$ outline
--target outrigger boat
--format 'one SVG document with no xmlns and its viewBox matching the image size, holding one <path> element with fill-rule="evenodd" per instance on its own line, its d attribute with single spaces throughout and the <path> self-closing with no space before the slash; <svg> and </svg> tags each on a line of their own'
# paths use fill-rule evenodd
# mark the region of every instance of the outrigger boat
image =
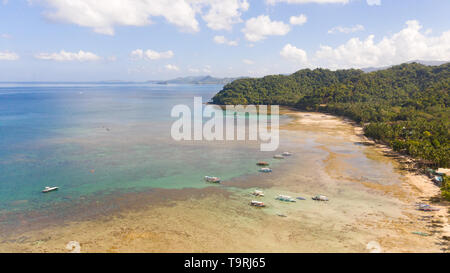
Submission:
<svg viewBox="0 0 450 273">
<path fill-rule="evenodd" d="M 272 171 L 272 169 L 268 168 L 262 168 L 258 171 L 260 172 L 267 173 L 271 173 Z"/>
<path fill-rule="evenodd" d="M 47 193 L 53 191 L 55 191 L 59 189 L 59 187 L 48 187 L 48 186 L 43 189 L 45 190 L 42 190 L 42 193 Z"/>
<path fill-rule="evenodd" d="M 209 176 L 205 176 L 204 179 L 206 182 L 215 183 L 219 183 L 221 182 L 220 178 L 216 177 Z"/>
<path fill-rule="evenodd" d="M 264 192 L 259 190 L 256 190 L 252 192 L 252 195 L 259 197 L 264 197 Z"/>
<path fill-rule="evenodd" d="M 292 198 L 292 197 L 284 195 L 280 195 L 275 199 L 278 200 L 286 202 L 296 202 L 295 199 Z"/>
<path fill-rule="evenodd" d="M 292 156 L 292 153 L 288 152 L 284 152 L 283 151 L 282 156 Z"/>
<path fill-rule="evenodd" d="M 276 155 L 272 158 L 277 159 L 284 159 L 284 156 L 282 155 Z"/>
<path fill-rule="evenodd" d="M 254 200 L 250 202 L 251 207 L 252 206 L 259 207 L 265 207 L 266 205 L 262 202 L 258 201 L 254 201 Z"/>
<path fill-rule="evenodd" d="M 329 201 L 328 197 L 323 195 L 317 195 L 311 198 L 314 200 L 319 201 Z"/>
<path fill-rule="evenodd" d="M 259 166 L 269 166 L 269 163 L 264 161 L 260 161 L 256 164 Z"/>
</svg>

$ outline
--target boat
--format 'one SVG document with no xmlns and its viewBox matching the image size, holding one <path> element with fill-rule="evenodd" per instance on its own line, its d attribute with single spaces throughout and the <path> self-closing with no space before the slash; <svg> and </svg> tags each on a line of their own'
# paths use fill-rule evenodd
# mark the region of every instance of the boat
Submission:
<svg viewBox="0 0 450 273">
<path fill-rule="evenodd" d="M 276 197 L 276 200 L 278 200 L 286 202 L 296 202 L 295 199 L 292 198 L 292 197 L 285 195 L 280 195 Z"/>
<path fill-rule="evenodd" d="M 253 201 L 250 202 L 251 207 L 252 206 L 259 207 L 265 207 L 266 205 L 262 202 L 253 200 Z"/>
<path fill-rule="evenodd" d="M 284 156 L 282 155 L 276 155 L 272 157 L 275 159 L 284 159 Z"/>
<path fill-rule="evenodd" d="M 437 211 L 441 210 L 439 208 L 435 208 L 430 206 L 419 206 L 418 210 L 423 211 Z"/>
<path fill-rule="evenodd" d="M 284 152 L 283 151 L 282 156 L 292 156 L 292 153 L 288 152 Z"/>
<path fill-rule="evenodd" d="M 269 166 L 269 163 L 264 161 L 260 161 L 256 163 L 258 164 L 256 165 L 261 166 Z"/>
<path fill-rule="evenodd" d="M 220 178 L 216 177 L 209 176 L 205 176 L 204 179 L 206 182 L 215 183 L 219 183 L 221 182 Z"/>
<path fill-rule="evenodd" d="M 264 197 L 264 192 L 259 190 L 256 190 L 252 192 L 252 195 L 259 197 Z"/>
<path fill-rule="evenodd" d="M 55 191 L 59 189 L 59 187 L 48 187 L 48 186 L 43 189 L 45 190 L 42 190 L 42 193 L 47 193 L 53 191 Z"/>
<path fill-rule="evenodd" d="M 280 217 L 288 217 L 286 215 L 281 213 L 277 213 L 276 215 Z"/>
<path fill-rule="evenodd" d="M 317 195 L 311 198 L 314 200 L 319 201 L 329 201 L 328 197 L 323 195 Z"/>
<path fill-rule="evenodd" d="M 272 171 L 272 169 L 268 168 L 262 168 L 258 171 L 260 172 L 267 173 L 271 173 Z"/>
<path fill-rule="evenodd" d="M 298 197 L 295 199 L 302 200 L 306 200 L 306 199 L 302 197 Z"/>
</svg>

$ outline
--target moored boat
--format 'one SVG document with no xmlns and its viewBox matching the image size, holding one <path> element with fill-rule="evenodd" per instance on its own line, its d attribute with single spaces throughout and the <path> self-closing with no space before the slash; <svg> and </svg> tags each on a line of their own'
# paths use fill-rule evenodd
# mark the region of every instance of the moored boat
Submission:
<svg viewBox="0 0 450 273">
<path fill-rule="evenodd" d="M 256 165 L 261 166 L 269 166 L 269 163 L 264 161 L 260 161 L 256 163 L 258 164 Z"/>
<path fill-rule="evenodd" d="M 265 207 L 266 205 L 262 202 L 253 200 L 253 201 L 250 202 L 251 207 L 252 206 L 259 207 Z"/>
<path fill-rule="evenodd" d="M 317 195 L 311 198 L 314 200 L 319 201 L 329 201 L 329 198 L 327 196 L 323 195 Z"/>
<path fill-rule="evenodd" d="M 219 183 L 221 182 L 220 178 L 211 176 L 205 176 L 204 179 L 206 182 L 215 183 Z"/>
<path fill-rule="evenodd" d="M 272 157 L 275 159 L 284 159 L 284 156 L 282 155 L 276 155 Z"/>
<path fill-rule="evenodd" d="M 48 186 L 43 189 L 45 190 L 42 190 L 42 193 L 47 193 L 53 191 L 55 191 L 59 189 L 59 187 L 48 187 Z"/>
<path fill-rule="evenodd" d="M 292 153 L 288 152 L 284 152 L 283 151 L 282 156 L 292 156 Z"/>
<path fill-rule="evenodd" d="M 290 196 L 284 195 L 280 195 L 276 197 L 276 200 L 287 202 L 296 202 L 295 199 Z"/>
<path fill-rule="evenodd" d="M 256 190 L 252 192 L 252 195 L 259 197 L 264 197 L 264 192 L 259 190 Z"/>
<path fill-rule="evenodd" d="M 271 173 L 272 171 L 272 169 L 268 168 L 262 168 L 258 171 L 260 172 L 267 173 Z"/>
</svg>

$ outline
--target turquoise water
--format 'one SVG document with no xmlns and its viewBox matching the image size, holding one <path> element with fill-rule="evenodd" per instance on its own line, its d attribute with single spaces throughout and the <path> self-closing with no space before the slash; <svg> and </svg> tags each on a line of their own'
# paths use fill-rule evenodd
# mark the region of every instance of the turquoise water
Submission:
<svg viewBox="0 0 450 273">
<path fill-rule="evenodd" d="M 177 189 L 188 188 L 200 188 L 210 186 L 201 179 L 206 175 L 220 176 L 224 180 L 248 174 L 257 173 L 256 161 L 269 159 L 274 153 L 260 152 L 258 143 L 230 142 L 209 143 L 205 142 L 175 142 L 170 135 L 171 125 L 177 119 L 170 116 L 171 107 L 180 104 L 193 105 L 193 96 L 201 96 L 206 103 L 223 86 L 211 85 L 88 85 L 4 85 L 0 86 L 0 213 L 48 209 L 79 200 L 83 197 L 102 200 L 117 192 L 137 192 L 157 188 Z M 59 191 L 46 194 L 40 192 L 46 186 L 59 186 Z"/>
</svg>

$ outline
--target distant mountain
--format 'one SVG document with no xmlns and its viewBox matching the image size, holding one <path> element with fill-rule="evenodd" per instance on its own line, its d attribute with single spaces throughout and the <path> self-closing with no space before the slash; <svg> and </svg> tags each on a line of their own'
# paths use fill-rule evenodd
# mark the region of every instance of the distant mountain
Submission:
<svg viewBox="0 0 450 273">
<path fill-rule="evenodd" d="M 438 66 L 446 63 L 449 61 L 429 61 L 417 60 L 413 60 L 415 61 L 410 61 L 406 63 L 417 63 L 428 66 Z M 361 70 L 367 73 L 376 71 L 383 70 L 393 67 L 394 65 L 390 66 L 378 67 L 372 67 L 362 68 Z"/>
<path fill-rule="evenodd" d="M 164 81 L 151 81 L 149 82 L 160 84 L 222 84 L 224 85 L 230 83 L 239 78 L 217 78 L 207 75 L 209 76 L 195 76 L 181 77 L 170 80 Z"/>
</svg>

